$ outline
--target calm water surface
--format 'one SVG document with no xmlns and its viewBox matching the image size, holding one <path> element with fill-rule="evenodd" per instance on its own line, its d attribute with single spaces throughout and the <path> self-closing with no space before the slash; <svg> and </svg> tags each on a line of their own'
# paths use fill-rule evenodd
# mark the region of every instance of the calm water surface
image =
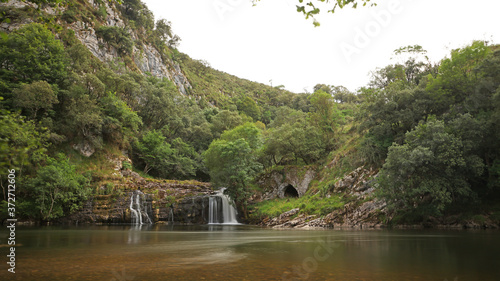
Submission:
<svg viewBox="0 0 500 281">
<path fill-rule="evenodd" d="M 3 261 L 0 274 L 0 280 L 105 280 L 114 281 L 137 280 L 438 280 L 500 280 L 500 231 L 376 230 L 283 230 L 265 229 L 249 226 L 227 226 L 209 225 L 202 226 L 107 226 L 17 228 L 16 242 L 23 244 L 16 249 L 16 274 L 9 274 Z M 7 248 L 1 248 L 4 261 Z"/>
</svg>

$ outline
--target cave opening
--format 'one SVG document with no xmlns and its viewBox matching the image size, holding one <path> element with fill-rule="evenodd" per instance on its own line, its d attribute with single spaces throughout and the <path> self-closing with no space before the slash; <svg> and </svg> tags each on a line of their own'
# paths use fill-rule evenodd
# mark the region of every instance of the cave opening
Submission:
<svg viewBox="0 0 500 281">
<path fill-rule="evenodd" d="M 288 197 L 297 198 L 299 197 L 299 193 L 298 192 L 292 185 L 288 185 L 284 190 L 284 197 Z"/>
</svg>

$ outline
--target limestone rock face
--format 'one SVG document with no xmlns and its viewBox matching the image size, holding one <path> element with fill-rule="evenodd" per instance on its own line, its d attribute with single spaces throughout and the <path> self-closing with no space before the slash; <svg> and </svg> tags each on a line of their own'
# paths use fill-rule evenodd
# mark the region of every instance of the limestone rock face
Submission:
<svg viewBox="0 0 500 281">
<path fill-rule="evenodd" d="M 81 155 L 88 157 L 92 156 L 95 152 L 95 148 L 90 143 L 86 141 L 82 141 L 82 142 L 73 145 L 73 148 L 78 151 Z"/>
<path fill-rule="evenodd" d="M 0 31 L 6 32 L 8 33 L 13 31 L 21 27 L 22 25 L 31 23 L 33 20 L 29 18 L 24 18 L 19 21 L 21 22 L 13 23 L 1 22 L 0 25 Z M 36 4 L 29 2 L 24 2 L 17 0 L 9 0 L 8 2 L 4 3 L 0 3 L 0 7 L 9 7 L 19 9 L 25 8 L 27 6 L 31 7 L 35 10 L 38 6 Z"/>
<path fill-rule="evenodd" d="M 135 62 L 139 69 L 144 73 L 149 73 L 154 76 L 161 78 L 165 77 L 174 83 L 177 87 L 180 93 L 184 95 L 188 95 L 188 89 L 192 88 L 188 80 L 177 63 L 169 59 L 167 62 L 164 62 L 160 54 L 153 46 L 147 45 L 141 45 L 142 52 L 134 46 Z"/>
<path fill-rule="evenodd" d="M 182 95 L 187 95 L 189 91 L 192 87 L 179 65 L 175 62 L 168 58 L 163 58 L 156 48 L 150 44 L 140 43 L 140 46 L 134 46 L 131 56 L 138 69 L 144 74 L 149 73 L 154 76 L 160 78 L 166 78 L 174 83 Z M 78 21 L 69 25 L 81 43 L 87 47 L 93 55 L 103 62 L 108 63 L 119 61 L 120 57 L 116 48 L 108 44 L 101 38 L 96 35 L 95 26 L 93 23 L 89 23 Z M 139 37 L 134 31 L 127 27 L 126 23 L 121 17 L 121 13 L 111 4 L 107 1 L 100 1 L 105 5 L 107 16 L 105 20 L 105 25 L 112 27 L 118 27 L 126 29 L 131 35 L 132 40 L 136 41 Z M 38 8 L 37 4 L 16 0 L 11 0 L 5 3 L 0 3 L 0 6 L 4 6 L 19 9 L 29 6 L 34 9 Z M 26 18 L 17 23 L 0 23 L 0 31 L 10 32 L 25 24 L 32 22 L 32 19 Z M 56 15 L 64 12 L 65 7 L 54 8 L 47 5 L 42 5 L 41 10 L 46 13 L 52 15 Z M 91 5 L 96 8 L 100 6 L 99 2 L 95 0 L 85 0 Z M 67 23 L 59 20 L 60 25 Z"/>
</svg>

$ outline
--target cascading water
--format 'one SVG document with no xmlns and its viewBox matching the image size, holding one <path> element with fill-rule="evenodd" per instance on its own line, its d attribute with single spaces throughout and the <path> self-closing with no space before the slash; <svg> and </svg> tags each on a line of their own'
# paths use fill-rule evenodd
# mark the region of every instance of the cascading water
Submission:
<svg viewBox="0 0 500 281">
<path fill-rule="evenodd" d="M 222 188 L 214 195 L 209 197 L 209 224 L 239 224 L 237 220 L 237 212 L 233 205 L 230 204 L 230 200 L 228 196 L 223 193 L 226 188 Z"/>
<path fill-rule="evenodd" d="M 174 209 L 170 208 L 169 216 L 168 217 L 168 221 L 172 223 L 174 222 L 174 217 L 173 210 Z"/>
<path fill-rule="evenodd" d="M 146 200 L 141 200 L 141 195 L 144 196 L 144 195 L 141 191 L 137 190 L 132 193 L 130 200 L 130 207 L 132 220 L 132 224 L 141 225 L 146 223 L 151 224 L 152 224 L 152 222 L 148 214 L 145 202 Z M 147 222 L 143 223 L 143 217 L 145 217 L 145 221 Z"/>
</svg>

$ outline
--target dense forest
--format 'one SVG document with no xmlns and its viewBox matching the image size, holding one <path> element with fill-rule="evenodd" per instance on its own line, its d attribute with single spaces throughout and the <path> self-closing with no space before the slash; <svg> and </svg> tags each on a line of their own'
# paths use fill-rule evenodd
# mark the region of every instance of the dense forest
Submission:
<svg viewBox="0 0 500 281">
<path fill-rule="evenodd" d="M 172 23 L 165 20 L 154 21 L 153 13 L 139 0 L 115 1 L 74 1 L 28 1 L 39 5 L 22 7 L 0 6 L 0 21 L 16 28 L 2 30 L 0 41 L 0 156 L 3 218 L 6 210 L 7 169 L 15 169 L 17 174 L 17 210 L 23 218 L 44 221 L 55 220 L 77 210 L 93 194 L 121 192 L 108 181 L 113 171 L 105 163 L 109 155 L 127 155 L 132 161 L 123 163 L 123 167 L 152 178 L 210 181 L 213 187 L 227 187 L 226 191 L 243 213 L 261 217 L 272 216 L 304 204 L 303 212 L 323 215 L 347 202 L 349 198 L 331 193 L 333 185 L 346 173 L 362 166 L 377 170 L 375 197 L 385 200 L 392 220 L 398 223 L 419 222 L 431 217 L 465 213 L 469 216 L 486 215 L 500 222 L 500 63 L 500 47 L 483 41 L 476 41 L 454 50 L 439 62 L 430 62 L 421 46 L 406 46 L 394 51 L 395 64 L 375 69 L 369 84 L 353 92 L 341 86 L 317 84 L 313 93 L 292 93 L 279 86 L 273 87 L 242 79 L 214 69 L 207 62 L 195 60 L 177 50 L 181 38 L 172 32 Z M 262 191 L 255 181 L 264 174 L 286 166 L 313 167 L 319 175 L 302 198 L 253 203 L 252 196 Z M 170 68 L 178 65 L 191 85 L 183 94 L 172 80 L 139 70 L 135 60 L 146 46 L 152 46 Z M 102 62 L 77 37 L 71 27 L 79 22 L 93 28 L 97 37 L 106 43 L 106 48 L 116 50 L 116 60 Z M 109 26 L 106 20 L 110 9 L 121 15 L 127 27 Z M 45 7 L 51 7 L 57 12 L 49 13 Z M 326 165 L 339 158 L 334 166 Z"/>
</svg>

